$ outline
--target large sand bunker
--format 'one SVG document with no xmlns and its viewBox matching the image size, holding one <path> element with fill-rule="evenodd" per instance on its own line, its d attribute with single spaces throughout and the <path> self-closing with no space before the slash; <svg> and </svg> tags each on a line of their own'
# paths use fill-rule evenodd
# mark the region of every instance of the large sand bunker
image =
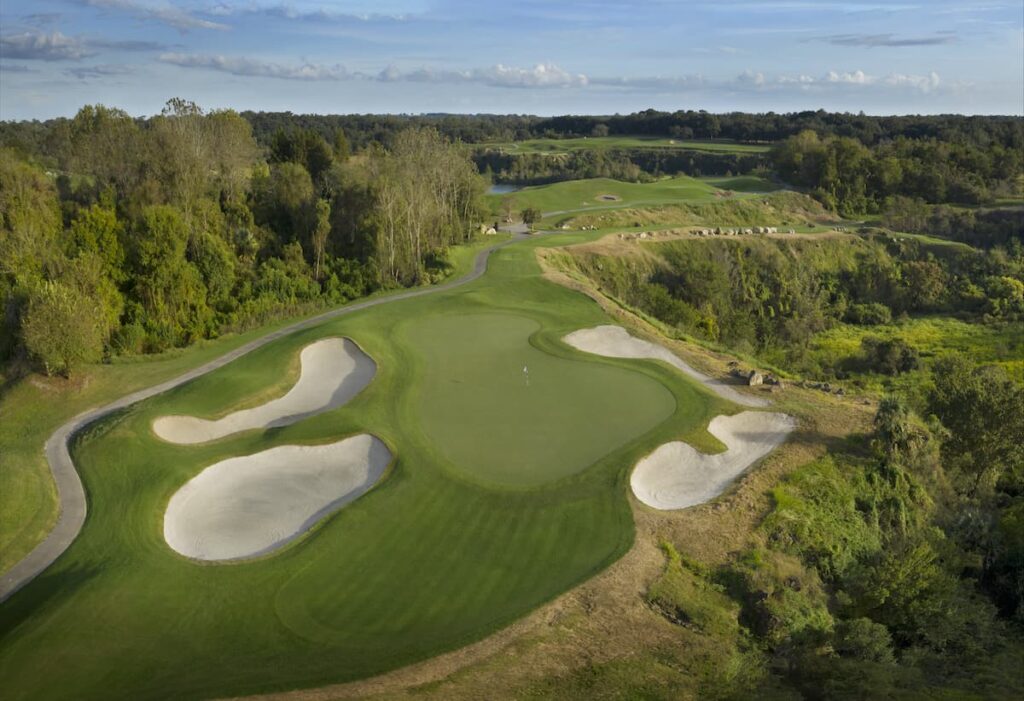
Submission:
<svg viewBox="0 0 1024 701">
<path fill-rule="evenodd" d="M 253 429 L 285 426 L 345 404 L 369 384 L 377 370 L 374 361 L 348 338 L 330 338 L 314 342 L 303 349 L 300 356 L 301 369 L 299 381 L 284 396 L 257 407 L 234 412 L 214 421 L 190 416 L 164 416 L 153 421 L 153 429 L 157 436 L 167 441 L 180 444 L 193 444 L 214 440 L 238 432 Z"/>
<path fill-rule="evenodd" d="M 698 381 L 723 398 L 745 406 L 756 407 L 768 406 L 769 402 L 739 392 L 721 380 L 713 379 L 694 369 L 670 351 L 662 346 L 633 337 L 622 327 L 611 325 L 605 325 L 592 328 L 579 330 L 564 336 L 563 341 L 579 350 L 608 357 L 661 360 L 675 367 L 688 376 Z"/>
<path fill-rule="evenodd" d="M 786 414 L 748 411 L 732 416 L 717 416 L 709 423 L 708 431 L 727 446 L 726 452 L 714 455 L 705 455 L 684 442 L 670 442 L 662 445 L 637 463 L 631 477 L 631 487 L 637 498 L 648 505 L 661 510 L 679 509 L 706 502 L 722 493 L 733 480 L 755 462 L 765 456 L 784 441 L 795 426 L 794 419 Z"/>
<path fill-rule="evenodd" d="M 172 549 L 185 556 L 208 561 L 248 558 L 268 553 L 301 535 L 321 519 L 362 495 L 378 481 L 392 458 L 389 449 L 375 436 L 361 434 L 335 443 L 317 446 L 282 446 L 251 455 L 227 459 L 209 466 L 179 489 L 170 499 L 164 518 L 164 538 Z"/>
</svg>

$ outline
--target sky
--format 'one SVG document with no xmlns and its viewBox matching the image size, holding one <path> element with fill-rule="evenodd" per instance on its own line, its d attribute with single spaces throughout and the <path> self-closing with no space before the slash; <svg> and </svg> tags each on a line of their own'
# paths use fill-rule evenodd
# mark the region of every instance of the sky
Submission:
<svg viewBox="0 0 1024 701">
<path fill-rule="evenodd" d="M 1024 114 L 1024 0 L 763 0 L 535 0 L 496 2 L 485 0 L 185 0 L 0 0 L 0 120 L 72 116 L 82 105 L 102 103 L 140 116 L 158 113 L 169 98 L 182 97 L 208 107 L 313 113 L 429 113 L 623 114 L 645 109 L 774 112 L 820 109 L 878 114 Z"/>
</svg>

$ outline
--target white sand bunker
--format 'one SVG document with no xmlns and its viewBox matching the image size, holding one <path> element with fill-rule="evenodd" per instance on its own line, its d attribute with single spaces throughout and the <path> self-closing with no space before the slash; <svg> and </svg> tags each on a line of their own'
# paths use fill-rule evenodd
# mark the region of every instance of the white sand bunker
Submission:
<svg viewBox="0 0 1024 701">
<path fill-rule="evenodd" d="M 345 338 L 331 338 L 314 342 L 303 349 L 300 356 L 301 369 L 299 381 L 284 396 L 257 407 L 234 412 L 214 421 L 190 416 L 164 416 L 153 421 L 153 429 L 157 436 L 167 441 L 180 444 L 193 444 L 214 440 L 237 432 L 258 428 L 282 427 L 345 404 L 369 384 L 376 372 L 376 364 L 354 342 Z"/>
<path fill-rule="evenodd" d="M 663 346 L 633 337 L 622 327 L 611 325 L 605 325 L 576 331 L 564 336 L 563 341 L 579 350 L 608 357 L 661 360 L 675 367 L 688 376 L 698 381 L 723 398 L 745 406 L 756 407 L 769 406 L 768 401 L 750 396 L 739 392 L 725 382 L 711 378 L 693 368 Z"/>
<path fill-rule="evenodd" d="M 662 445 L 638 462 L 631 477 L 631 487 L 637 498 L 649 506 L 663 510 L 679 509 L 703 503 L 721 494 L 736 477 L 783 442 L 795 427 L 794 419 L 786 414 L 748 411 L 732 416 L 717 416 L 709 423 L 708 431 L 728 447 L 726 452 L 714 455 L 705 455 L 684 442 L 670 442 Z"/>
<path fill-rule="evenodd" d="M 182 555 L 206 561 L 232 560 L 257 556 L 273 551 L 304 533 L 321 519 L 367 492 L 380 479 L 391 459 L 390 450 L 375 436 L 361 434 L 335 443 L 318 446 L 281 446 L 252 455 L 227 459 L 209 466 L 188 482 L 171 497 L 164 518 L 164 537 L 169 546 Z"/>
</svg>

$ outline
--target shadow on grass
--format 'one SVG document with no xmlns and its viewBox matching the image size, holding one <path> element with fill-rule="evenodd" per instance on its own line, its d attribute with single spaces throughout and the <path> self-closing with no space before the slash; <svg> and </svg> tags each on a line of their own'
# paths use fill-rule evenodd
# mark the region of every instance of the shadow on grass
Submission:
<svg viewBox="0 0 1024 701">
<path fill-rule="evenodd" d="M 82 567 L 68 570 L 45 572 L 16 592 L 6 601 L 0 604 L 0 643 L 15 632 L 19 626 L 48 603 L 59 597 L 65 599 L 72 595 L 99 572 L 99 567 Z"/>
</svg>

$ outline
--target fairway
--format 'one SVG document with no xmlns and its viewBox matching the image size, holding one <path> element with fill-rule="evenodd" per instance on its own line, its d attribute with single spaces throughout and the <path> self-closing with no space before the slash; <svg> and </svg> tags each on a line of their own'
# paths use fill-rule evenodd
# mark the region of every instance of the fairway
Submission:
<svg viewBox="0 0 1024 701">
<path fill-rule="evenodd" d="M 517 208 L 533 207 L 549 215 L 596 210 L 616 209 L 640 205 L 694 204 L 719 201 L 726 197 L 735 199 L 751 197 L 777 190 L 778 186 L 765 179 L 750 176 L 731 178 L 714 178 L 700 179 L 687 176 L 678 176 L 649 183 L 633 183 L 604 178 L 570 181 L 524 188 L 512 194 Z M 500 209 L 504 195 L 488 195 L 488 200 L 493 211 L 497 213 Z"/>
<path fill-rule="evenodd" d="M 6 699 L 206 698 L 311 686 L 363 678 L 478 640 L 597 573 L 627 552 L 635 534 L 627 496 L 629 467 L 660 443 L 681 439 L 703 447 L 715 444 L 703 426 L 729 406 L 668 367 L 649 361 L 593 358 L 558 341 L 575 329 L 609 322 L 592 300 L 543 279 L 532 248 L 580 241 L 584 234 L 568 234 L 518 243 L 493 254 L 485 276 L 463 287 L 364 309 L 273 341 L 224 367 L 102 420 L 82 432 L 71 448 L 89 499 L 89 515 L 78 538 L 57 562 L 0 608 L 0 674 Z M 268 556 L 234 564 L 199 564 L 174 552 L 164 540 L 163 515 L 173 494 L 211 464 L 284 446 L 322 445 L 364 432 L 378 437 L 395 459 L 374 487 Z M 221 416 L 287 393 L 301 350 L 320 338 L 349 337 L 378 365 L 375 379 L 348 403 L 286 426 L 252 430 L 194 446 L 166 443 L 150 432 L 153 419 L 168 415 Z M 441 404 L 450 404 L 462 420 L 436 432 Z M 527 364 L 534 395 L 515 394 Z M 430 402 L 438 391 L 448 399 Z"/>
<path fill-rule="evenodd" d="M 540 326 L 528 318 L 510 315 L 478 314 L 436 317 L 411 324 L 405 335 L 412 347 L 418 348 L 426 360 L 418 405 L 424 431 L 460 473 L 472 479 L 509 486 L 533 486 L 579 472 L 609 452 L 656 425 L 673 412 L 673 396 L 654 380 L 620 368 L 555 357 L 528 344 L 529 338 Z"/>
</svg>

